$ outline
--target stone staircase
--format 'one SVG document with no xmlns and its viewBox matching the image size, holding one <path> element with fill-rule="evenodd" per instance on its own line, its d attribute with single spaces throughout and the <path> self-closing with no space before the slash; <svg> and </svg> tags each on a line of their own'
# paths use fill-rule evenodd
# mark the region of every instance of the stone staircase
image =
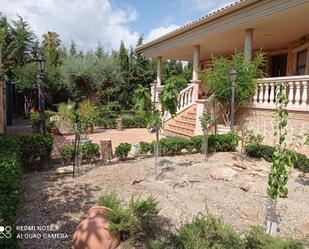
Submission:
<svg viewBox="0 0 309 249">
<path fill-rule="evenodd" d="M 188 137 L 193 137 L 195 132 L 196 124 L 196 106 L 195 104 L 180 113 L 174 118 L 169 120 L 164 123 L 164 128 L 163 128 L 165 132 L 181 136 Z"/>
</svg>

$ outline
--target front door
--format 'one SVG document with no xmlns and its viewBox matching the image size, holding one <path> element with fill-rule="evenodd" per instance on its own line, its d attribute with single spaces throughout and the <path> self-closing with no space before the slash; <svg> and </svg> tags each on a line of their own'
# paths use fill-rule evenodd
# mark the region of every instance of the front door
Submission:
<svg viewBox="0 0 309 249">
<path fill-rule="evenodd" d="M 286 76 L 287 66 L 287 54 L 281 54 L 279 55 L 271 56 L 270 61 L 270 66 L 271 64 L 270 71 L 270 76 L 273 77 L 277 77 Z"/>
</svg>

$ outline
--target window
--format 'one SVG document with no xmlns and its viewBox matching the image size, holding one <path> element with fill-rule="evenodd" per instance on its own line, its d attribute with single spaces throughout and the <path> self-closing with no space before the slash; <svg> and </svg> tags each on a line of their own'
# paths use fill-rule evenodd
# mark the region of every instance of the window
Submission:
<svg viewBox="0 0 309 249">
<path fill-rule="evenodd" d="M 306 73 L 306 69 L 307 53 L 307 49 L 297 53 L 297 57 L 296 74 L 299 75 L 305 75 Z"/>
</svg>

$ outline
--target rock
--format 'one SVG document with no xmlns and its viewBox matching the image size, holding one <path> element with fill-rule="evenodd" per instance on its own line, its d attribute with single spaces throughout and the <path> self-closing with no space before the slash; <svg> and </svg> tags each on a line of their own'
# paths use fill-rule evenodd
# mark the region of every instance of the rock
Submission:
<svg viewBox="0 0 309 249">
<path fill-rule="evenodd" d="M 259 216 L 259 210 L 256 208 L 244 208 L 240 210 L 240 215 L 242 218 L 254 221 L 257 221 Z"/>
<path fill-rule="evenodd" d="M 247 168 L 247 166 L 243 164 L 239 163 L 234 163 L 233 165 L 238 168 L 246 170 Z"/>
<path fill-rule="evenodd" d="M 70 134 L 74 133 L 71 122 L 66 118 L 63 117 L 59 115 L 55 115 L 55 116 L 50 117 L 50 121 L 54 121 L 55 122 L 58 129 L 61 134 Z"/>
<path fill-rule="evenodd" d="M 66 166 L 57 168 L 55 172 L 57 173 L 55 174 L 68 174 L 73 173 L 73 165 L 69 165 L 71 166 Z"/>
<path fill-rule="evenodd" d="M 234 170 L 230 168 L 214 168 L 210 170 L 210 175 L 213 179 L 218 180 L 230 181 L 234 178 L 233 177 L 237 175 L 237 172 Z"/>
<path fill-rule="evenodd" d="M 251 189 L 251 185 L 250 185 L 247 183 L 241 183 L 239 187 L 240 189 L 246 192 L 249 192 Z"/>
<path fill-rule="evenodd" d="M 309 223 L 305 223 L 296 227 L 297 232 L 298 232 L 303 236 L 308 236 L 309 234 Z"/>
</svg>

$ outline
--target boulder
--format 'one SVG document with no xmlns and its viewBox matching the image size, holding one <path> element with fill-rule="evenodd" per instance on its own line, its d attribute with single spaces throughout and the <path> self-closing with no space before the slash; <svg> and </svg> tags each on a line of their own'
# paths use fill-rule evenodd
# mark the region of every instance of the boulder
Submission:
<svg viewBox="0 0 309 249">
<path fill-rule="evenodd" d="M 245 219 L 247 219 L 253 221 L 257 221 L 259 216 L 259 210 L 256 208 L 244 208 L 240 210 L 240 216 Z"/>
<path fill-rule="evenodd" d="M 212 178 L 216 180 L 231 181 L 236 175 L 237 177 L 237 172 L 234 170 L 230 168 L 220 167 L 222 168 L 215 168 L 211 169 L 210 173 L 209 173 Z"/>
<path fill-rule="evenodd" d="M 305 237 L 308 236 L 309 236 L 309 223 L 305 223 L 296 227 L 297 232 L 301 234 L 301 235 Z"/>
</svg>

